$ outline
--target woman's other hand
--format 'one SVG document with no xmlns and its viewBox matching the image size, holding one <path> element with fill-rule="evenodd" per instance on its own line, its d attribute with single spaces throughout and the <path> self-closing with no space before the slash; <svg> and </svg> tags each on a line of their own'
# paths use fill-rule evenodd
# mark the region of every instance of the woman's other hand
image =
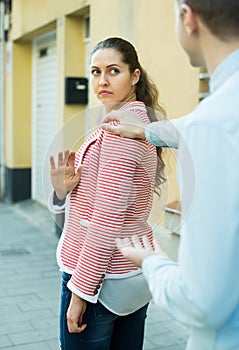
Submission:
<svg viewBox="0 0 239 350">
<path fill-rule="evenodd" d="M 57 166 L 55 163 L 54 157 L 50 155 L 50 160 L 51 170 L 50 172 L 52 185 L 56 193 L 57 197 L 61 200 L 66 198 L 67 193 L 73 190 L 76 186 L 79 183 L 82 171 L 82 166 L 79 167 L 75 173 L 75 165 L 74 167 L 75 159 L 75 152 L 69 152 L 69 150 L 65 150 L 64 153 L 60 152 L 58 154 Z"/>
<path fill-rule="evenodd" d="M 85 300 L 76 295 L 76 294 L 72 293 L 71 301 L 67 312 L 67 321 L 68 329 L 69 333 L 80 333 L 84 331 L 87 326 L 87 324 L 83 323 L 83 316 L 86 310 L 87 304 Z"/>
</svg>

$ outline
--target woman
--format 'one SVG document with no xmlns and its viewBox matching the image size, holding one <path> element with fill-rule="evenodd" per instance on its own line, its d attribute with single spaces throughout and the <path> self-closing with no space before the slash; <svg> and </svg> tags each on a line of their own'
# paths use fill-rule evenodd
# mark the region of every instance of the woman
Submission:
<svg viewBox="0 0 239 350">
<path fill-rule="evenodd" d="M 163 179 L 161 174 L 163 167 L 160 150 L 144 141 L 121 138 L 99 128 L 87 140 L 76 154 L 67 152 L 58 154 L 58 166 L 51 155 L 51 177 L 54 193 L 51 201 L 52 211 L 59 212 L 65 209 L 66 220 L 57 251 L 57 258 L 63 279 L 60 322 L 60 341 L 62 350 L 93 349 L 110 349 L 135 350 L 142 349 L 145 319 L 148 303 L 151 297 L 141 271 L 123 257 L 116 248 L 115 239 L 119 238 L 147 235 L 152 242 L 152 231 L 147 222 L 151 209 L 154 189 L 158 188 Z M 91 82 L 94 92 L 105 108 L 106 112 L 119 109 L 136 113 L 147 123 L 156 119 L 153 109 L 159 109 L 157 91 L 140 64 L 134 47 L 128 42 L 120 38 L 109 38 L 97 44 L 92 53 L 91 60 Z"/>
</svg>

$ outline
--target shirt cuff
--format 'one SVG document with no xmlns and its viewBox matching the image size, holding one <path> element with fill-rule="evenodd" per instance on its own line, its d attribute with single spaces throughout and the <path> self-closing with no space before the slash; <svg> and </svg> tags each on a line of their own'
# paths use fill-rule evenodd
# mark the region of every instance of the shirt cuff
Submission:
<svg viewBox="0 0 239 350">
<path fill-rule="evenodd" d="M 145 277 L 147 280 L 147 276 L 148 276 L 154 271 L 161 268 L 162 267 L 172 265 L 177 265 L 177 263 L 176 263 L 168 258 L 168 257 L 160 255 L 151 255 L 143 260 L 142 266 L 142 270 Z"/>
<path fill-rule="evenodd" d="M 50 211 L 54 214 L 58 214 L 66 212 L 65 211 L 66 204 L 67 200 L 69 201 L 70 192 L 67 196 L 63 201 L 60 201 L 57 197 L 54 191 L 52 191 L 48 199 L 48 207 Z"/>
<path fill-rule="evenodd" d="M 177 148 L 178 148 L 179 141 L 180 137 L 180 135 L 175 122 L 174 120 L 164 120 L 162 121 L 154 122 L 147 125 L 145 129 L 145 134 L 146 140 L 155 146 L 168 148 L 166 147 Z"/>
<path fill-rule="evenodd" d="M 57 197 L 56 193 L 54 190 L 53 197 L 53 205 L 55 205 L 60 206 L 60 207 L 64 205 L 66 200 L 65 198 L 61 200 Z"/>
</svg>

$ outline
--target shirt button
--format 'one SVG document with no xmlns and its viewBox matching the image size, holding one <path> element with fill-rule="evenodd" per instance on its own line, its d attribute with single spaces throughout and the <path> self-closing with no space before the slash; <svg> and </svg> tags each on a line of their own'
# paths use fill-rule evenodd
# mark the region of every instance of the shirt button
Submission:
<svg viewBox="0 0 239 350">
<path fill-rule="evenodd" d="M 96 288 L 93 293 L 94 295 L 98 294 L 98 290 Z"/>
</svg>

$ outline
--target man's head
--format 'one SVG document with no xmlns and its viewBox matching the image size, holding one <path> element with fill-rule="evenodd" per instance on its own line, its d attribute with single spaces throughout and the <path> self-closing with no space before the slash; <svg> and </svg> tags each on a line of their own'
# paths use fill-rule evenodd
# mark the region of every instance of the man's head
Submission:
<svg viewBox="0 0 239 350">
<path fill-rule="evenodd" d="M 222 40 L 226 40 L 232 37 L 239 37 L 239 0 L 177 0 L 180 9 L 184 4 L 189 6 L 200 18 L 205 25 L 210 31 L 214 35 L 218 37 Z"/>
<path fill-rule="evenodd" d="M 239 38 L 239 0 L 175 0 L 176 24 L 176 30 L 179 42 L 188 55 L 192 65 L 198 67 L 206 67 L 211 73 L 216 67 L 229 53 L 238 48 Z"/>
</svg>

